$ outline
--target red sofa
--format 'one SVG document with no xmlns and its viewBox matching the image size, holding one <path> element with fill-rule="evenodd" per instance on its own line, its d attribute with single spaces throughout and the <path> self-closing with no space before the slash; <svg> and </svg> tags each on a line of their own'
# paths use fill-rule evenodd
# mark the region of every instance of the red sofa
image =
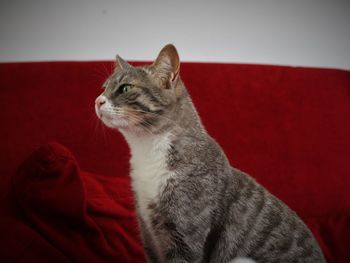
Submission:
<svg viewBox="0 0 350 263">
<path fill-rule="evenodd" d="M 142 247 L 139 240 L 128 176 L 128 147 L 119 133 L 102 126 L 94 115 L 94 99 L 101 91 L 100 86 L 113 68 L 113 62 L 49 62 L 43 63 L 0 63 L 0 119 L 1 123 L 0 146 L 1 179 L 0 184 L 0 257 L 2 262 L 144 262 Z M 247 172 L 296 211 L 311 229 L 321 245 L 328 262 L 350 262 L 350 72 L 343 70 L 254 65 L 196 63 L 182 63 L 181 76 L 189 90 L 195 104 L 209 133 L 221 144 L 233 166 Z"/>
</svg>

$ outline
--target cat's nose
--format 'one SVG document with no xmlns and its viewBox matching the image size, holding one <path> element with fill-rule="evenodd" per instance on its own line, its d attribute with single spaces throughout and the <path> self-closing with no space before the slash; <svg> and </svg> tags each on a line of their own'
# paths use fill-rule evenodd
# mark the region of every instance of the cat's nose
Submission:
<svg viewBox="0 0 350 263">
<path fill-rule="evenodd" d="M 99 108 L 104 104 L 106 103 L 106 98 L 104 96 L 100 96 L 98 97 L 97 97 L 95 101 L 95 105 Z"/>
</svg>

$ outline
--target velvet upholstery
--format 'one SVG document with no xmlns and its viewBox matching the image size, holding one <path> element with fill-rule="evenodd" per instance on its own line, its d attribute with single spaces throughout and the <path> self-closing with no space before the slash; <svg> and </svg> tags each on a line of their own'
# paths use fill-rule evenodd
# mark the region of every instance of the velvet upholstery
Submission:
<svg viewBox="0 0 350 263">
<path fill-rule="evenodd" d="M 10 262 L 144 262 L 142 249 L 138 236 L 128 173 L 129 150 L 120 134 L 101 125 L 94 113 L 94 99 L 101 91 L 100 86 L 113 68 L 113 62 L 46 62 L 42 63 L 0 63 L 0 122 L 0 169 L 1 173 L 0 190 L 0 256 Z M 328 262 L 350 262 L 350 138 L 350 72 L 344 70 L 256 65 L 200 63 L 183 63 L 180 72 L 207 129 L 223 148 L 233 166 L 247 172 L 296 211 L 311 229 L 319 241 Z"/>
</svg>

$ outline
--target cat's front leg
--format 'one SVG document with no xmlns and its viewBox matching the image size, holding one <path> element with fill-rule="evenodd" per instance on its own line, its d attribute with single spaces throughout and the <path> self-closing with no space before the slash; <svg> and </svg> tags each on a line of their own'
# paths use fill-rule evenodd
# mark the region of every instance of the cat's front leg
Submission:
<svg viewBox="0 0 350 263">
<path fill-rule="evenodd" d="M 139 217 L 139 221 L 141 233 L 141 237 L 144 248 L 145 256 L 148 263 L 159 263 L 161 262 L 158 257 L 156 251 L 156 246 L 154 243 L 154 241 L 150 232 L 141 217 Z"/>
<path fill-rule="evenodd" d="M 186 236 L 183 231 L 179 230 L 182 228 L 179 224 L 177 227 L 174 222 L 170 220 L 160 222 L 156 220 L 152 220 L 153 229 L 149 229 L 140 217 L 141 236 L 144 247 L 146 259 L 148 263 L 159 263 L 163 262 L 176 263 L 200 262 L 200 250 L 197 242 L 199 241 L 191 240 L 191 236 Z M 197 244 L 196 247 L 192 244 Z"/>
<path fill-rule="evenodd" d="M 164 262 L 178 263 L 187 262 L 202 262 L 203 258 L 203 253 L 210 228 L 210 207 L 206 206 L 204 202 L 197 207 L 198 203 L 194 206 L 189 202 L 185 201 L 188 197 L 178 198 L 174 191 L 170 201 L 168 198 L 166 204 L 161 202 L 159 209 L 155 212 L 155 216 L 152 221 L 152 226 L 154 230 L 156 240 L 160 248 L 160 253 Z"/>
<path fill-rule="evenodd" d="M 197 229 L 193 229 L 192 225 L 190 230 L 185 224 L 184 226 L 181 222 L 168 221 L 164 223 L 161 236 L 163 237 L 162 244 L 165 262 L 178 263 L 197 262 L 201 262 L 204 243 L 206 231 L 202 231 L 199 226 Z"/>
</svg>

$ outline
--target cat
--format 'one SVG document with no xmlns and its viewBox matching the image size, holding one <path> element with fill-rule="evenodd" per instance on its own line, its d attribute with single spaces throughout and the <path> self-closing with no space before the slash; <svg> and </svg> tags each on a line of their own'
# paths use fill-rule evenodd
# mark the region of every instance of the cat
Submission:
<svg viewBox="0 0 350 263">
<path fill-rule="evenodd" d="M 131 150 L 131 182 L 136 201 L 137 216 L 147 261 L 152 262 L 318 262 L 326 262 L 317 243 L 310 231 L 294 212 L 244 172 L 232 167 L 220 146 L 208 135 L 192 102 L 190 96 L 179 75 L 180 63 L 177 49 L 170 43 L 162 49 L 153 64 L 135 67 L 117 55 L 115 71 L 107 79 L 103 85 L 104 90 L 95 102 L 96 114 L 106 126 L 120 131 L 124 136 Z"/>
</svg>

